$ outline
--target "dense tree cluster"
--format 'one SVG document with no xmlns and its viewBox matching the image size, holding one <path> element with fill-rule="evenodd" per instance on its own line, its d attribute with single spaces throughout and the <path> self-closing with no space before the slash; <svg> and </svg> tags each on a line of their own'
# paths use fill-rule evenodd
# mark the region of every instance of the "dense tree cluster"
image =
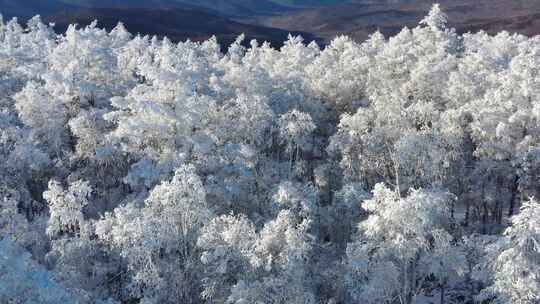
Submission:
<svg viewBox="0 0 540 304">
<path fill-rule="evenodd" d="M 242 36 L 223 53 L 216 41 L 173 43 L 166 38 L 133 36 L 120 24 L 109 33 L 93 24 L 82 28 L 72 25 L 65 34 L 57 35 L 36 16 L 24 26 L 15 21 L 0 21 L 0 303 L 216 303 L 231 304 L 476 303 L 535 304 L 540 302 L 540 204 L 534 197 L 540 196 L 540 38 L 502 33 L 492 36 L 482 33 L 458 35 L 448 24 L 437 4 L 416 28 L 405 28 L 391 38 L 375 33 L 362 44 L 340 36 L 324 48 L 291 36 L 279 50 L 253 40 L 246 48 Z"/>
</svg>

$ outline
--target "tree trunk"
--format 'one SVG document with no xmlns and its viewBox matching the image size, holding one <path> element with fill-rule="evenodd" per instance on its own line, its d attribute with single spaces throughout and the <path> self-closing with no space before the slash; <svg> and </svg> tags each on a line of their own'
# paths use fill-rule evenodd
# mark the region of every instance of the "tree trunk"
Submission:
<svg viewBox="0 0 540 304">
<path fill-rule="evenodd" d="M 440 290 L 440 304 L 444 304 L 445 296 L 445 290 L 444 285 L 441 285 Z"/>
<path fill-rule="evenodd" d="M 470 210 L 471 206 L 470 199 L 468 198 L 466 198 L 466 203 L 465 220 L 464 218 L 465 223 L 465 227 L 467 227 L 469 226 L 470 216 Z"/>
<path fill-rule="evenodd" d="M 509 218 L 510 217 L 514 215 L 515 204 L 515 200 L 517 195 L 518 190 L 518 186 L 519 176 L 516 174 L 514 178 L 513 185 L 512 185 L 510 202 L 508 214 Z"/>
<path fill-rule="evenodd" d="M 487 229 L 488 213 L 488 209 L 487 204 L 484 200 L 483 204 L 482 221 L 482 233 L 485 234 L 487 233 Z"/>
<path fill-rule="evenodd" d="M 503 207 L 502 206 L 503 204 L 499 201 L 497 201 L 495 208 L 495 217 L 497 224 L 501 225 L 502 221 L 502 211 Z"/>
</svg>

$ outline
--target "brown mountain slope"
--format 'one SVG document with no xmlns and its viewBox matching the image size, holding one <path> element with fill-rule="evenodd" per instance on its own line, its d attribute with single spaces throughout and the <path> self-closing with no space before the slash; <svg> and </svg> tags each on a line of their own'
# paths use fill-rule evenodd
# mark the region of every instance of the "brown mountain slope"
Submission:
<svg viewBox="0 0 540 304">
<path fill-rule="evenodd" d="M 530 35 L 540 34 L 540 0 L 448 0 L 430 1 L 426 0 L 392 1 L 366 1 L 358 0 L 351 3 L 323 8 L 310 9 L 278 16 L 261 17 L 252 21 L 258 24 L 285 29 L 315 33 L 327 41 L 340 34 L 347 34 L 358 40 L 364 40 L 369 34 L 378 29 L 386 35 L 392 35 L 396 33 L 404 26 L 414 27 L 429 10 L 433 3 L 439 2 L 445 10 L 449 16 L 450 24 L 462 32 L 483 30 L 492 33 L 504 30 Z"/>
<path fill-rule="evenodd" d="M 124 23 L 127 29 L 132 33 L 165 36 L 176 42 L 187 40 L 198 41 L 207 39 L 214 35 L 223 46 L 227 46 L 235 40 L 237 36 L 243 33 L 246 35 L 246 43 L 251 39 L 270 42 L 274 46 L 279 47 L 287 38 L 289 31 L 280 29 L 270 28 L 258 25 L 245 24 L 231 20 L 225 17 L 198 10 L 173 8 L 165 9 L 123 8 L 115 8 L 111 9 L 86 9 L 71 13 L 64 13 L 48 17 L 44 20 L 56 23 L 55 31 L 64 32 L 69 24 L 89 25 L 93 20 L 98 20 L 98 26 L 110 29 L 114 27 L 119 21 Z M 312 34 L 300 32 L 293 32 L 293 34 L 300 34 L 308 40 L 317 40 Z"/>
</svg>

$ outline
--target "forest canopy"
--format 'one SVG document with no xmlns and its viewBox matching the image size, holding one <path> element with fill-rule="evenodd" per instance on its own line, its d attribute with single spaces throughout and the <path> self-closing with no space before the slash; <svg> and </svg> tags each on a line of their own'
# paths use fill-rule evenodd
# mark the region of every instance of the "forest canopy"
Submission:
<svg viewBox="0 0 540 304">
<path fill-rule="evenodd" d="M 111 32 L 99 28 L 97 22 L 85 27 L 71 26 L 59 36 L 37 16 L 22 25 L 15 19 L 0 22 L 0 303 L 121 303 L 326 304 L 501 303 L 537 304 L 540 300 L 540 203 L 535 199 L 540 193 L 540 38 L 502 32 L 492 37 L 484 32 L 457 34 L 438 5 L 415 28 L 404 28 L 392 38 L 375 32 L 362 44 L 342 35 L 323 48 L 291 35 L 280 49 L 252 40 L 246 48 L 241 35 L 224 53 L 215 38 L 202 42 L 181 42 L 130 34 L 120 22 Z"/>
</svg>

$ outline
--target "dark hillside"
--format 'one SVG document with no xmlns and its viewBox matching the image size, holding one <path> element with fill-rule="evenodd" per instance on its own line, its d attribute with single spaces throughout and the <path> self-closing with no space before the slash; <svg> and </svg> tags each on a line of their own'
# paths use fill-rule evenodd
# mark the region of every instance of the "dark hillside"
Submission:
<svg viewBox="0 0 540 304">
<path fill-rule="evenodd" d="M 350 3 L 321 8 L 314 8 L 285 14 L 278 16 L 262 17 L 255 19 L 254 23 L 272 27 L 316 33 L 328 41 L 337 35 L 344 34 L 351 36 L 360 41 L 366 39 L 374 30 L 379 30 L 387 36 L 396 34 L 403 26 L 414 27 L 425 15 L 433 3 L 440 2 L 449 17 L 451 25 L 457 28 L 461 32 L 485 30 L 490 33 L 494 33 L 504 30 L 530 35 L 536 35 L 540 33 L 540 22 L 537 17 L 540 12 L 540 1 L 480 0 L 449 0 L 435 1 L 421 0 L 399 1 L 372 1 L 358 0 Z"/>
<path fill-rule="evenodd" d="M 289 31 L 261 26 L 245 24 L 230 20 L 230 19 L 200 10 L 171 8 L 167 9 L 118 8 L 114 9 L 88 9 L 73 13 L 64 13 L 46 18 L 47 21 L 55 22 L 57 32 L 64 32 L 70 23 L 76 23 L 82 26 L 90 24 L 94 20 L 98 20 L 100 27 L 111 29 L 119 22 L 123 22 L 130 32 L 151 35 L 166 36 L 175 41 L 183 41 L 187 39 L 198 41 L 207 39 L 213 35 L 217 37 L 220 43 L 227 45 L 234 41 L 238 35 L 245 33 L 247 42 L 252 39 L 269 42 L 274 46 L 280 46 L 287 38 Z M 301 34 L 307 41 L 316 39 L 313 35 L 300 32 L 293 32 L 293 34 Z"/>
<path fill-rule="evenodd" d="M 5 18 L 18 17 L 24 19 L 38 14 L 42 15 L 46 15 L 55 14 L 62 11 L 68 11 L 76 9 L 76 6 L 64 3 L 60 1 L 54 0 L 49 0 L 45 1 L 41 0 L 0 0 L 0 12 Z"/>
</svg>

